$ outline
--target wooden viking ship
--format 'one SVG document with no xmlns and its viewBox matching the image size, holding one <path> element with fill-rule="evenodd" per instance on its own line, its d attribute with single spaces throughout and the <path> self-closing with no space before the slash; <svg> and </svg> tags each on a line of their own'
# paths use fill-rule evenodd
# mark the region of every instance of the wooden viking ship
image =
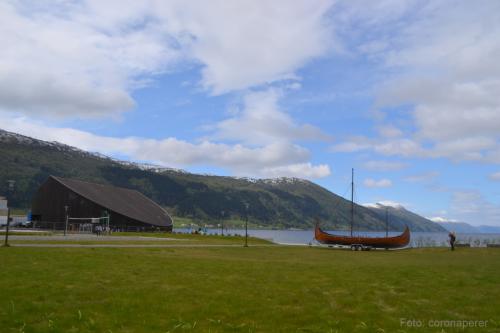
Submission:
<svg viewBox="0 0 500 333">
<path fill-rule="evenodd" d="M 315 233 L 315 239 L 322 244 L 367 247 L 378 248 L 399 248 L 407 246 L 410 240 L 410 231 L 408 227 L 406 227 L 403 233 L 397 236 L 391 237 L 371 237 L 349 236 L 336 235 L 325 232 L 316 224 Z"/>
<path fill-rule="evenodd" d="M 388 214 L 386 210 L 386 237 L 369 237 L 355 236 L 353 235 L 354 213 L 354 168 L 352 171 L 351 194 L 351 213 L 350 236 L 338 235 L 328 233 L 324 231 L 319 227 L 319 223 L 316 224 L 315 229 L 315 239 L 319 242 L 323 244 L 331 245 L 350 246 L 351 248 L 356 250 L 361 249 L 380 248 L 391 249 L 404 247 L 408 245 L 410 241 L 410 231 L 407 225 L 405 229 L 401 235 L 389 237 L 388 234 Z"/>
</svg>

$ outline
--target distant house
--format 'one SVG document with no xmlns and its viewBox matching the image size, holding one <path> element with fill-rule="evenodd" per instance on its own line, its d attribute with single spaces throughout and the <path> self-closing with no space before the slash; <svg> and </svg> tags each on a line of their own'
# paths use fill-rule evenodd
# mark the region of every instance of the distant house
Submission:
<svg viewBox="0 0 500 333">
<path fill-rule="evenodd" d="M 156 203 L 137 191 L 118 187 L 65 178 L 50 176 L 39 188 L 32 201 L 32 219 L 36 226 L 43 228 L 64 229 L 67 211 L 69 218 L 69 230 L 74 230 L 79 225 L 83 224 L 102 223 L 101 217 L 109 216 L 109 224 L 112 229 L 127 231 L 144 231 L 153 230 L 172 231 L 172 219 L 166 211 Z"/>
</svg>

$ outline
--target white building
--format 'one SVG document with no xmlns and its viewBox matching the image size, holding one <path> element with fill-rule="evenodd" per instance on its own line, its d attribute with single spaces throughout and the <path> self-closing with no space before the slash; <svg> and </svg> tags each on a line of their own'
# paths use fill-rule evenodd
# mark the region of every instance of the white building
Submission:
<svg viewBox="0 0 500 333">
<path fill-rule="evenodd" d="M 0 197 L 0 211 L 5 210 L 7 210 L 7 201 L 4 197 Z"/>
</svg>

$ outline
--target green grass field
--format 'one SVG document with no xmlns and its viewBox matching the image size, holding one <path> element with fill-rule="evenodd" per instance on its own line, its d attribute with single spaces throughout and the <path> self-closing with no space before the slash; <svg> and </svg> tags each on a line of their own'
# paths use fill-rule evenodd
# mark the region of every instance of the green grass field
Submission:
<svg viewBox="0 0 500 333">
<path fill-rule="evenodd" d="M 240 245 L 244 244 L 245 238 L 242 236 L 232 236 L 210 235 L 192 234 L 156 233 L 146 232 L 142 233 L 138 232 L 116 232 L 111 234 L 112 237 L 100 237 L 89 235 L 91 237 L 80 239 L 68 239 L 63 237 L 61 233 L 49 240 L 43 239 L 35 239 L 39 236 L 54 236 L 54 233 L 37 234 L 31 233 L 12 233 L 12 236 L 32 236 L 30 240 L 18 239 L 11 237 L 9 241 L 10 244 L 78 244 L 84 245 L 105 244 L 123 245 L 127 244 L 144 245 L 155 245 L 159 244 L 172 245 Z M 252 237 L 248 237 L 248 243 L 252 245 L 273 245 L 270 241 Z M 133 240 L 124 240 L 119 236 L 132 237 L 138 237 Z M 3 238 L 0 238 L 1 245 L 3 243 Z"/>
<path fill-rule="evenodd" d="M 320 248 L 276 246 L 272 247 L 226 248 L 152 248 L 0 248 L 0 332 L 319 332 L 500 332 L 500 249 L 462 249 L 452 252 L 444 248 L 391 251 L 355 252 Z M 428 320 L 487 320 L 487 327 L 471 329 L 428 328 Z M 420 320 L 424 327 L 410 328 L 401 324 L 401 318 Z"/>
</svg>

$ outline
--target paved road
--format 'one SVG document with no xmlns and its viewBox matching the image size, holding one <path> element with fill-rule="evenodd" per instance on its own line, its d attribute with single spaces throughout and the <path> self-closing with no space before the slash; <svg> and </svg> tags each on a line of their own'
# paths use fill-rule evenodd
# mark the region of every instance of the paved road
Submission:
<svg viewBox="0 0 500 333">
<path fill-rule="evenodd" d="M 61 234 L 53 235 L 12 235 L 8 238 L 13 241 L 39 241 L 39 243 L 20 243 L 14 242 L 9 244 L 14 247 L 33 247 L 56 248 L 165 248 L 198 247 L 242 247 L 242 244 L 202 244 L 203 240 L 182 239 L 163 237 L 127 236 L 97 236 L 93 234 L 69 234 L 65 236 Z M 148 244 L 111 244 L 115 242 L 122 242 L 125 241 L 133 241 L 151 242 Z M 251 247 L 264 247 L 277 246 L 274 244 L 259 244 L 254 245 L 250 244 Z M 48 241 L 71 242 L 76 243 L 43 243 Z M 77 244 L 83 241 L 90 241 L 94 244 Z M 186 244 L 179 244 L 179 242 L 184 243 Z M 175 241 L 175 243 L 170 242 Z"/>
<path fill-rule="evenodd" d="M 47 248 L 209 248 L 226 247 L 239 248 L 244 246 L 237 244 L 66 244 L 58 243 L 60 244 L 50 243 L 11 243 L 10 246 L 13 247 L 24 247 Z M 253 245 L 249 245 L 249 247 L 276 247 L 281 245 L 275 244 L 257 244 Z"/>
<path fill-rule="evenodd" d="M 193 248 L 230 247 L 243 247 L 242 245 L 234 244 L 46 244 L 24 243 L 26 244 L 18 243 L 11 243 L 10 246 L 13 247 L 34 247 L 41 248 L 39 247 L 48 248 Z M 260 244 L 258 245 L 249 245 L 249 247 L 274 247 L 278 245 L 264 244 Z"/>
<path fill-rule="evenodd" d="M 156 237 L 134 236 L 98 236 L 91 234 L 69 234 L 65 236 L 61 234 L 55 235 L 9 235 L 9 239 L 13 240 L 48 241 L 161 241 L 165 242 L 172 241 L 185 241 L 189 242 L 193 240 L 186 239 L 182 239 L 163 237 Z"/>
</svg>

